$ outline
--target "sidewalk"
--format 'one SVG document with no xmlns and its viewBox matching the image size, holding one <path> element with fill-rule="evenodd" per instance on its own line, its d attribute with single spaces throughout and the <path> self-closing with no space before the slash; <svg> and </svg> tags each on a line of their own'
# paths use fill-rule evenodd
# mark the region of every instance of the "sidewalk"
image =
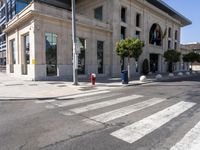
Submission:
<svg viewBox="0 0 200 150">
<path fill-rule="evenodd" d="M 160 81 L 165 81 L 180 78 L 187 78 L 188 76 L 189 75 L 170 77 L 168 77 L 168 74 L 162 74 L 163 78 L 158 80 L 155 79 L 155 75 L 153 75 L 147 76 L 147 80 L 144 82 L 139 81 L 139 77 L 134 77 L 136 78 L 128 83 L 130 84 L 124 85 L 122 84 L 120 79 L 119 78 L 103 79 L 97 79 L 97 83 L 93 87 L 89 81 L 81 81 L 79 82 L 79 86 L 76 86 L 72 85 L 72 82 L 66 81 L 25 81 L 18 78 L 8 76 L 7 74 L 3 73 L 0 72 L 0 100 L 16 100 L 16 99 L 20 100 L 20 99 L 24 100 L 43 99 L 49 99 L 66 96 L 71 95 L 79 94 L 87 92 L 97 91 L 110 90 L 121 87 L 131 86 L 135 86 Z"/>
</svg>

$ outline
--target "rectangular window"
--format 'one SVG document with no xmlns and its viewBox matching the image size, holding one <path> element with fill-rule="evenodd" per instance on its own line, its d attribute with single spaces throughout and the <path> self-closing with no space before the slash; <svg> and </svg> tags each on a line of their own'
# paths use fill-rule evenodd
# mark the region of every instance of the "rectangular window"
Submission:
<svg viewBox="0 0 200 150">
<path fill-rule="evenodd" d="M 17 57 L 16 52 L 15 39 L 14 39 L 10 41 L 11 51 L 12 58 L 11 59 L 11 64 L 16 64 Z"/>
<path fill-rule="evenodd" d="M 171 38 L 171 28 L 169 28 L 168 31 L 168 37 Z"/>
<path fill-rule="evenodd" d="M 80 49 L 80 53 L 78 57 L 78 74 L 83 75 L 85 74 L 85 55 L 86 51 L 85 53 L 86 49 L 86 40 L 83 38 L 78 38 L 77 43 L 79 43 Z"/>
<path fill-rule="evenodd" d="M 174 48 L 176 51 L 177 47 L 177 42 L 175 42 L 174 44 Z"/>
<path fill-rule="evenodd" d="M 25 35 L 24 37 L 24 41 L 25 55 L 25 60 L 26 64 L 30 64 L 30 46 L 29 35 Z"/>
<path fill-rule="evenodd" d="M 45 34 L 46 44 L 46 63 L 47 69 L 46 67 L 47 76 L 57 76 L 57 35 L 53 33 L 47 33 Z"/>
<path fill-rule="evenodd" d="M 121 20 L 122 22 L 126 22 L 126 9 L 127 8 L 123 7 L 121 9 Z"/>
<path fill-rule="evenodd" d="M 125 39 L 126 37 L 126 27 L 121 26 L 121 39 Z"/>
<path fill-rule="evenodd" d="M 136 15 L 136 27 L 140 27 L 141 25 L 140 26 L 140 22 L 141 18 L 140 20 L 141 16 L 138 12 Z"/>
<path fill-rule="evenodd" d="M 27 64 L 30 64 L 30 46 L 29 39 L 29 35 L 27 34 L 28 35 L 24 35 L 23 38 L 24 50 L 23 55 L 24 59 L 22 59 L 23 63 L 22 64 L 22 73 L 23 75 L 27 75 L 28 69 Z"/>
<path fill-rule="evenodd" d="M 94 10 L 94 15 L 95 19 L 102 21 L 103 19 L 103 7 L 101 7 L 103 6 L 99 7 L 95 9 Z"/>
<path fill-rule="evenodd" d="M 16 2 L 16 13 L 18 13 L 26 7 L 31 1 L 32 0 L 19 0 L 17 1 Z"/>
<path fill-rule="evenodd" d="M 171 49 L 171 42 L 172 41 L 168 40 L 168 49 Z"/>
<path fill-rule="evenodd" d="M 136 31 L 136 38 L 140 39 L 140 31 Z"/>
<path fill-rule="evenodd" d="M 103 49 L 104 45 L 104 42 L 102 41 L 97 41 L 97 54 L 98 68 L 98 74 L 103 74 L 103 63 L 104 65 L 103 60 L 103 51 L 104 47 Z"/>
<path fill-rule="evenodd" d="M 178 31 L 176 29 L 175 34 L 175 40 L 178 40 Z"/>
</svg>

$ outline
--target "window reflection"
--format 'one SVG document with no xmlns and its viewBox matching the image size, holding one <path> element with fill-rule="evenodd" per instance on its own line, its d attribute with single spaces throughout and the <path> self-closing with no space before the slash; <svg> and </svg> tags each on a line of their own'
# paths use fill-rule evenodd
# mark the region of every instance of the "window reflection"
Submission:
<svg viewBox="0 0 200 150">
<path fill-rule="evenodd" d="M 153 24 L 150 30 L 150 32 L 149 43 L 153 45 L 161 46 L 162 42 L 162 38 L 161 40 L 162 36 L 162 32 L 161 27 L 157 24 Z"/>
<path fill-rule="evenodd" d="M 103 48 L 104 42 L 102 41 L 97 41 L 97 54 L 98 68 L 98 74 L 103 74 Z"/>
<path fill-rule="evenodd" d="M 79 75 L 84 74 L 85 74 L 85 56 L 86 44 L 86 40 L 82 38 L 78 38 L 78 39 L 77 43 L 78 41 L 80 48 L 80 53 L 78 59 L 78 74 L 81 74 Z"/>
<path fill-rule="evenodd" d="M 45 34 L 46 40 L 46 58 L 47 72 L 47 76 L 56 76 L 57 74 L 57 35 L 53 33 L 47 33 Z"/>
</svg>

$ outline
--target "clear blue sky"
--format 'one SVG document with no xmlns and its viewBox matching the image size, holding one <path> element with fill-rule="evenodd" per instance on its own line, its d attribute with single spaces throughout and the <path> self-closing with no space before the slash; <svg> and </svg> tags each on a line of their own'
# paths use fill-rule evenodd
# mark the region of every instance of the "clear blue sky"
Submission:
<svg viewBox="0 0 200 150">
<path fill-rule="evenodd" d="M 181 43 L 198 42 L 200 42 L 200 0 L 162 0 L 166 3 L 184 16 L 192 21 L 192 25 L 187 26 L 182 28 L 181 37 Z"/>
</svg>

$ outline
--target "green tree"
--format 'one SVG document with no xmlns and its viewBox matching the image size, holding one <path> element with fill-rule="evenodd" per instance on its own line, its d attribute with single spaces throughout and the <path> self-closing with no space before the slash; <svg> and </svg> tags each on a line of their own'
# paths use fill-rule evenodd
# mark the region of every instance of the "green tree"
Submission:
<svg viewBox="0 0 200 150">
<path fill-rule="evenodd" d="M 149 64 L 148 59 L 146 59 L 143 61 L 142 68 L 142 74 L 147 75 L 149 72 Z"/>
<path fill-rule="evenodd" d="M 118 42 L 117 41 L 116 47 L 116 51 L 117 55 L 121 56 L 123 58 L 127 57 L 128 59 L 128 76 L 130 80 L 130 58 L 135 58 L 136 62 L 137 61 L 139 57 L 142 53 L 142 47 L 144 47 L 144 44 L 140 39 L 136 38 L 131 38 L 133 39 L 128 38 L 127 39 L 121 40 Z"/>
<path fill-rule="evenodd" d="M 175 50 L 171 49 L 173 50 L 168 50 L 165 52 L 163 58 L 164 56 L 165 60 L 168 64 L 168 70 L 169 72 L 173 72 L 173 64 L 179 61 L 180 61 L 180 59 L 181 53 L 176 51 L 177 50 Z"/>
<path fill-rule="evenodd" d="M 183 55 L 183 60 L 184 62 L 188 62 L 189 63 L 190 61 L 191 65 L 191 68 L 192 70 L 192 66 L 194 62 L 200 62 L 200 54 L 194 52 L 190 52 L 190 53 Z"/>
</svg>

